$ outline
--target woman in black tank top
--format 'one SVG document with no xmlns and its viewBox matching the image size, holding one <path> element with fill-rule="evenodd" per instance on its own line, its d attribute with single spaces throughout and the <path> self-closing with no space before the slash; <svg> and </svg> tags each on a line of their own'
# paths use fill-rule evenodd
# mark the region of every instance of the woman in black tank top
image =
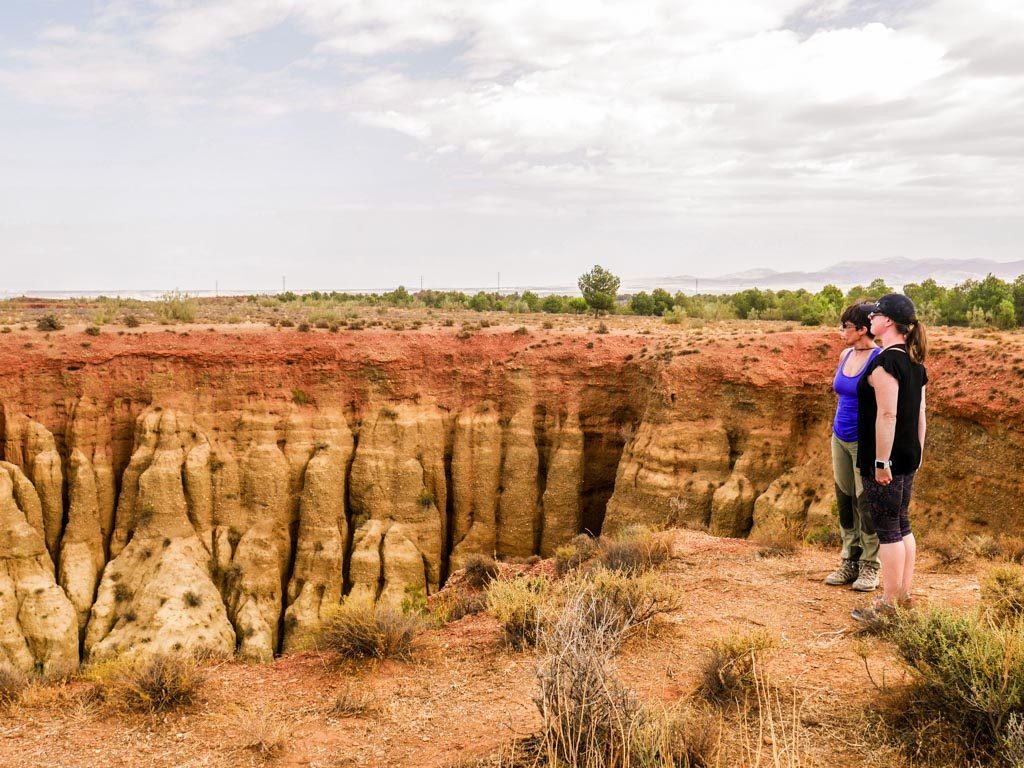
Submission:
<svg viewBox="0 0 1024 768">
<path fill-rule="evenodd" d="M 876 302 L 871 318 L 870 330 L 882 343 L 883 351 L 870 363 L 858 385 L 858 468 L 862 476 L 867 505 L 880 542 L 881 576 L 883 595 L 868 608 L 855 610 L 852 615 L 859 621 L 899 604 L 909 604 L 916 557 L 916 543 L 910 526 L 909 509 L 915 474 L 921 463 L 926 428 L 925 407 L 925 388 L 928 378 L 923 364 L 927 345 L 925 332 L 910 298 L 900 294 L 888 294 Z"/>
</svg>

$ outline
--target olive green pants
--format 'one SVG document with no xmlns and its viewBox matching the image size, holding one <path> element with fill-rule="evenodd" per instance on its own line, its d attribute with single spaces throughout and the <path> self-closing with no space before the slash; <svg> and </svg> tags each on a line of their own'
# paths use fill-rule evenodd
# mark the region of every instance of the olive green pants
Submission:
<svg viewBox="0 0 1024 768">
<path fill-rule="evenodd" d="M 857 458 L 857 441 L 849 442 L 839 440 L 833 432 L 831 445 L 835 486 L 842 541 L 842 557 L 880 566 L 879 554 L 879 539 L 873 528 L 871 517 L 866 505 L 860 473 L 856 466 Z"/>
</svg>

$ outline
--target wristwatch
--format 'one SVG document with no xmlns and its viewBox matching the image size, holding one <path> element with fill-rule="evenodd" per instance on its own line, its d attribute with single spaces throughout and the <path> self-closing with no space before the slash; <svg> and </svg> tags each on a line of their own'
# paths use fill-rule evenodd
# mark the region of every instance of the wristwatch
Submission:
<svg viewBox="0 0 1024 768">
<path fill-rule="evenodd" d="M 880 469 L 882 470 L 891 469 L 892 461 L 889 459 L 884 460 L 875 458 L 874 465 L 875 469 Z"/>
</svg>

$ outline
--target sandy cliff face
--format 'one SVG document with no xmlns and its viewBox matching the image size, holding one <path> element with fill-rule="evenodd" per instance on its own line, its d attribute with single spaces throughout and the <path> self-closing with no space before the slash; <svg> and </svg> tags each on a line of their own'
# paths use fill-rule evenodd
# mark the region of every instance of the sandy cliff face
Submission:
<svg viewBox="0 0 1024 768">
<path fill-rule="evenodd" d="M 11 354 L 0 394 L 0 663 L 58 674 L 87 659 L 166 652 L 236 653 L 255 660 L 307 645 L 325 613 L 346 593 L 396 604 L 432 593 L 474 553 L 515 559 L 548 554 L 578 533 L 641 523 L 705 528 L 718 535 L 779 534 L 797 536 L 833 522 L 829 449 L 831 348 L 811 333 L 778 334 L 770 339 L 790 352 L 767 363 L 738 354 L 726 343 L 639 360 L 651 337 L 486 333 L 463 341 L 451 335 L 385 334 L 341 335 L 280 333 L 198 334 L 99 337 L 89 352 L 58 335 L 53 349 Z M 930 447 L 916 488 L 915 516 L 919 525 L 994 530 L 1015 524 L 1023 510 L 1020 468 L 1024 463 L 1020 406 L 944 389 L 942 359 L 931 367 Z"/>
</svg>

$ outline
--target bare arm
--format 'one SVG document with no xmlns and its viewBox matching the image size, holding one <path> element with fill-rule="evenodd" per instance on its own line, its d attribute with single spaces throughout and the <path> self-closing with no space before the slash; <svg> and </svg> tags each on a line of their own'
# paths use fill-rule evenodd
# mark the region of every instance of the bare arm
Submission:
<svg viewBox="0 0 1024 768">
<path fill-rule="evenodd" d="M 921 402 L 919 418 L 918 436 L 921 448 L 922 460 L 923 463 L 923 456 L 926 432 L 926 387 L 923 387 L 921 394 Z"/>
<path fill-rule="evenodd" d="M 875 459 L 889 459 L 894 441 L 897 412 L 897 406 L 899 383 L 894 377 L 879 366 L 870 374 L 870 382 L 875 391 L 877 414 L 875 426 Z M 875 480 L 886 486 L 891 480 L 891 470 L 875 470 Z"/>
</svg>

